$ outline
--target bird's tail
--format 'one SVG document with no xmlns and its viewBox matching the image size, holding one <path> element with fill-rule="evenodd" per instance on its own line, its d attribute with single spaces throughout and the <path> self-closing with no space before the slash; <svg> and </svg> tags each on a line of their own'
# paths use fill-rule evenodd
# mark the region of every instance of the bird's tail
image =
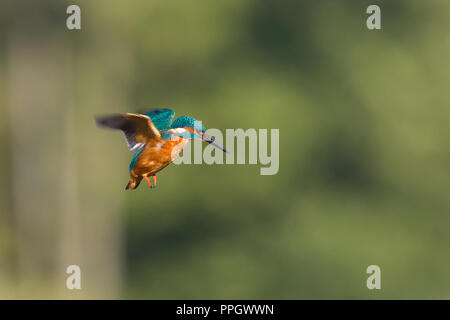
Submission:
<svg viewBox="0 0 450 320">
<path fill-rule="evenodd" d="M 131 176 L 130 177 L 128 184 L 126 186 L 125 190 L 129 190 L 129 189 L 133 190 L 137 188 L 139 185 L 142 179 L 142 176 L 137 177 Z"/>
</svg>

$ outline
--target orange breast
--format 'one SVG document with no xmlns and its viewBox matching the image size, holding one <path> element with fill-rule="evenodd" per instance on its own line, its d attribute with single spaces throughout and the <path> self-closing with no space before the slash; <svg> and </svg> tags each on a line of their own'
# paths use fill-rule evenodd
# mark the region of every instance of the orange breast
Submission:
<svg viewBox="0 0 450 320">
<path fill-rule="evenodd" d="M 175 140 L 162 140 L 152 144 L 148 144 L 139 156 L 137 160 L 133 170 L 131 172 L 132 175 L 137 176 L 142 176 L 151 175 L 156 173 L 161 170 L 175 160 L 189 141 L 188 139 L 179 138 Z"/>
</svg>

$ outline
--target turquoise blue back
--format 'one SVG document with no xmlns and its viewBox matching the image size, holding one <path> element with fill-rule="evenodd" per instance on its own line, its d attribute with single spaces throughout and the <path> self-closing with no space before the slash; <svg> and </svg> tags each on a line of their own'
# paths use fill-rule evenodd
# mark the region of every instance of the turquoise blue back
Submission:
<svg viewBox="0 0 450 320">
<path fill-rule="evenodd" d="M 173 110 L 164 108 L 162 109 L 155 109 L 147 111 L 143 114 L 149 117 L 157 129 L 160 131 L 169 129 L 171 123 L 174 117 L 175 113 Z"/>
</svg>

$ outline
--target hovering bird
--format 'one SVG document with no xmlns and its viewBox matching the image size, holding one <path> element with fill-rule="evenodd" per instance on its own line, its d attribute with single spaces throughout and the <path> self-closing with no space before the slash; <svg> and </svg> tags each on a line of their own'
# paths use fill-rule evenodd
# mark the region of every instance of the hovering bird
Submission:
<svg viewBox="0 0 450 320">
<path fill-rule="evenodd" d="M 125 136 L 126 141 L 130 150 L 135 152 L 129 167 L 130 175 L 129 181 L 125 189 L 136 189 L 144 178 L 146 180 L 150 188 L 156 187 L 156 173 L 163 169 L 176 159 L 191 139 L 199 139 L 213 145 L 225 152 L 227 152 L 224 147 L 219 144 L 211 137 L 205 133 L 206 129 L 198 120 L 188 116 L 183 116 L 178 118 L 172 122 L 175 112 L 170 109 L 154 109 L 141 113 L 134 113 L 116 114 L 97 117 L 96 121 L 99 126 L 122 130 Z M 148 178 L 151 177 L 152 181 Z"/>
</svg>

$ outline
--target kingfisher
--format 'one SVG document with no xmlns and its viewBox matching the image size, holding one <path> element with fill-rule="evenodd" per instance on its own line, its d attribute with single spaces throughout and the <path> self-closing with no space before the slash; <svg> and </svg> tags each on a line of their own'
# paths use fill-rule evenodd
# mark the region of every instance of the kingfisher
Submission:
<svg viewBox="0 0 450 320">
<path fill-rule="evenodd" d="M 224 152 L 229 153 L 223 146 L 216 142 L 214 138 L 206 134 L 206 128 L 197 120 L 189 116 L 182 116 L 173 121 L 175 113 L 173 110 L 165 108 L 159 108 L 140 113 L 113 114 L 104 116 L 100 116 L 96 118 L 97 124 L 102 127 L 121 130 L 124 134 L 129 149 L 135 153 L 129 166 L 130 178 L 125 190 L 133 190 L 137 188 L 142 180 L 145 179 L 150 188 L 156 187 L 156 174 L 175 160 L 190 140 L 198 139 L 213 145 Z"/>
</svg>

